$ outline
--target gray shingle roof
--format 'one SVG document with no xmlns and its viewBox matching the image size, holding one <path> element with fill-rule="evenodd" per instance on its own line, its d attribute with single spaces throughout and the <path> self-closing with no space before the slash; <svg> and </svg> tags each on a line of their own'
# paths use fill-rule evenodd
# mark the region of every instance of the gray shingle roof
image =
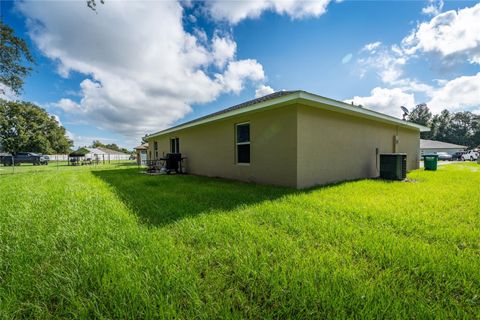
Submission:
<svg viewBox="0 0 480 320">
<path fill-rule="evenodd" d="M 206 123 L 230 116 L 234 116 L 247 111 L 253 108 L 257 105 L 257 109 L 274 105 L 280 101 L 303 101 L 310 102 L 318 106 L 326 105 L 330 108 L 346 114 L 351 114 L 361 117 L 402 126 L 403 127 L 411 128 L 425 132 L 430 131 L 430 129 L 424 126 L 409 122 L 378 112 L 371 110 L 367 108 L 363 108 L 340 101 L 324 97 L 301 90 L 294 90 L 290 91 L 280 91 L 258 98 L 244 102 L 208 115 L 168 128 L 148 135 L 148 138 L 151 138 L 203 123 Z"/>
<path fill-rule="evenodd" d="M 464 146 L 445 142 L 439 141 L 430 140 L 420 139 L 420 149 L 466 149 L 467 147 L 468 146 Z"/>
<path fill-rule="evenodd" d="M 219 115 L 225 113 L 235 110 L 245 108 L 252 105 L 284 96 L 301 91 L 302 90 L 291 90 L 289 91 L 281 91 L 275 92 L 271 94 L 247 101 L 213 113 L 188 121 L 161 131 L 154 133 L 150 135 L 155 135 L 162 132 L 162 131 L 169 130 L 192 123 Z"/>
</svg>

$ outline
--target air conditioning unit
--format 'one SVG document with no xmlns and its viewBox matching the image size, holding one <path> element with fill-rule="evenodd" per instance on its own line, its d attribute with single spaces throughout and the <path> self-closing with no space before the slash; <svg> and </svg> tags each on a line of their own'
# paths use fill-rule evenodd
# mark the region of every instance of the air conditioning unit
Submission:
<svg viewBox="0 0 480 320">
<path fill-rule="evenodd" d="M 380 154 L 380 178 L 388 180 L 402 180 L 406 179 L 407 168 L 407 164 L 406 160 L 407 156 L 405 153 L 389 153 L 387 154 Z"/>
</svg>

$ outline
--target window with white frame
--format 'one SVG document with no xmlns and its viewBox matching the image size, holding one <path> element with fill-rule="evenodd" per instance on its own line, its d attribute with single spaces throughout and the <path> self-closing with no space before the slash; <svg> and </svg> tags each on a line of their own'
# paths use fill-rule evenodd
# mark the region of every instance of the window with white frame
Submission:
<svg viewBox="0 0 480 320">
<path fill-rule="evenodd" d="M 180 153 L 179 143 L 179 139 L 178 137 L 176 138 L 171 138 L 170 141 L 170 152 L 173 153 Z"/>
<path fill-rule="evenodd" d="M 235 125 L 236 137 L 236 164 L 250 164 L 250 123 L 240 123 Z"/>
<path fill-rule="evenodd" d="M 154 151 L 155 159 L 158 159 L 158 142 L 156 141 L 154 141 Z"/>
</svg>

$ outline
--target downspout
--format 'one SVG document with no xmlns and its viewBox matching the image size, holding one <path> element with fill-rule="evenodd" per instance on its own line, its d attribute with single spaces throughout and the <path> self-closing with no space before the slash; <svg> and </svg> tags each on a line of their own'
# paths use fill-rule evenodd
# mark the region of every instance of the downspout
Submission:
<svg viewBox="0 0 480 320">
<path fill-rule="evenodd" d="M 396 128 L 396 132 L 394 136 L 394 140 L 393 142 L 394 148 L 393 153 L 397 153 L 397 146 L 399 142 L 398 136 L 399 134 L 399 130 L 398 126 L 394 127 Z"/>
</svg>

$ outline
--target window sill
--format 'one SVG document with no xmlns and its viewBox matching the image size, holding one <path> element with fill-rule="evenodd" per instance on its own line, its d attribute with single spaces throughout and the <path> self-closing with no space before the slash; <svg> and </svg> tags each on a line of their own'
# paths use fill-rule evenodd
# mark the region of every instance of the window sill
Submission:
<svg viewBox="0 0 480 320">
<path fill-rule="evenodd" d="M 236 163 L 236 165 L 241 166 L 250 166 L 250 163 Z"/>
</svg>

